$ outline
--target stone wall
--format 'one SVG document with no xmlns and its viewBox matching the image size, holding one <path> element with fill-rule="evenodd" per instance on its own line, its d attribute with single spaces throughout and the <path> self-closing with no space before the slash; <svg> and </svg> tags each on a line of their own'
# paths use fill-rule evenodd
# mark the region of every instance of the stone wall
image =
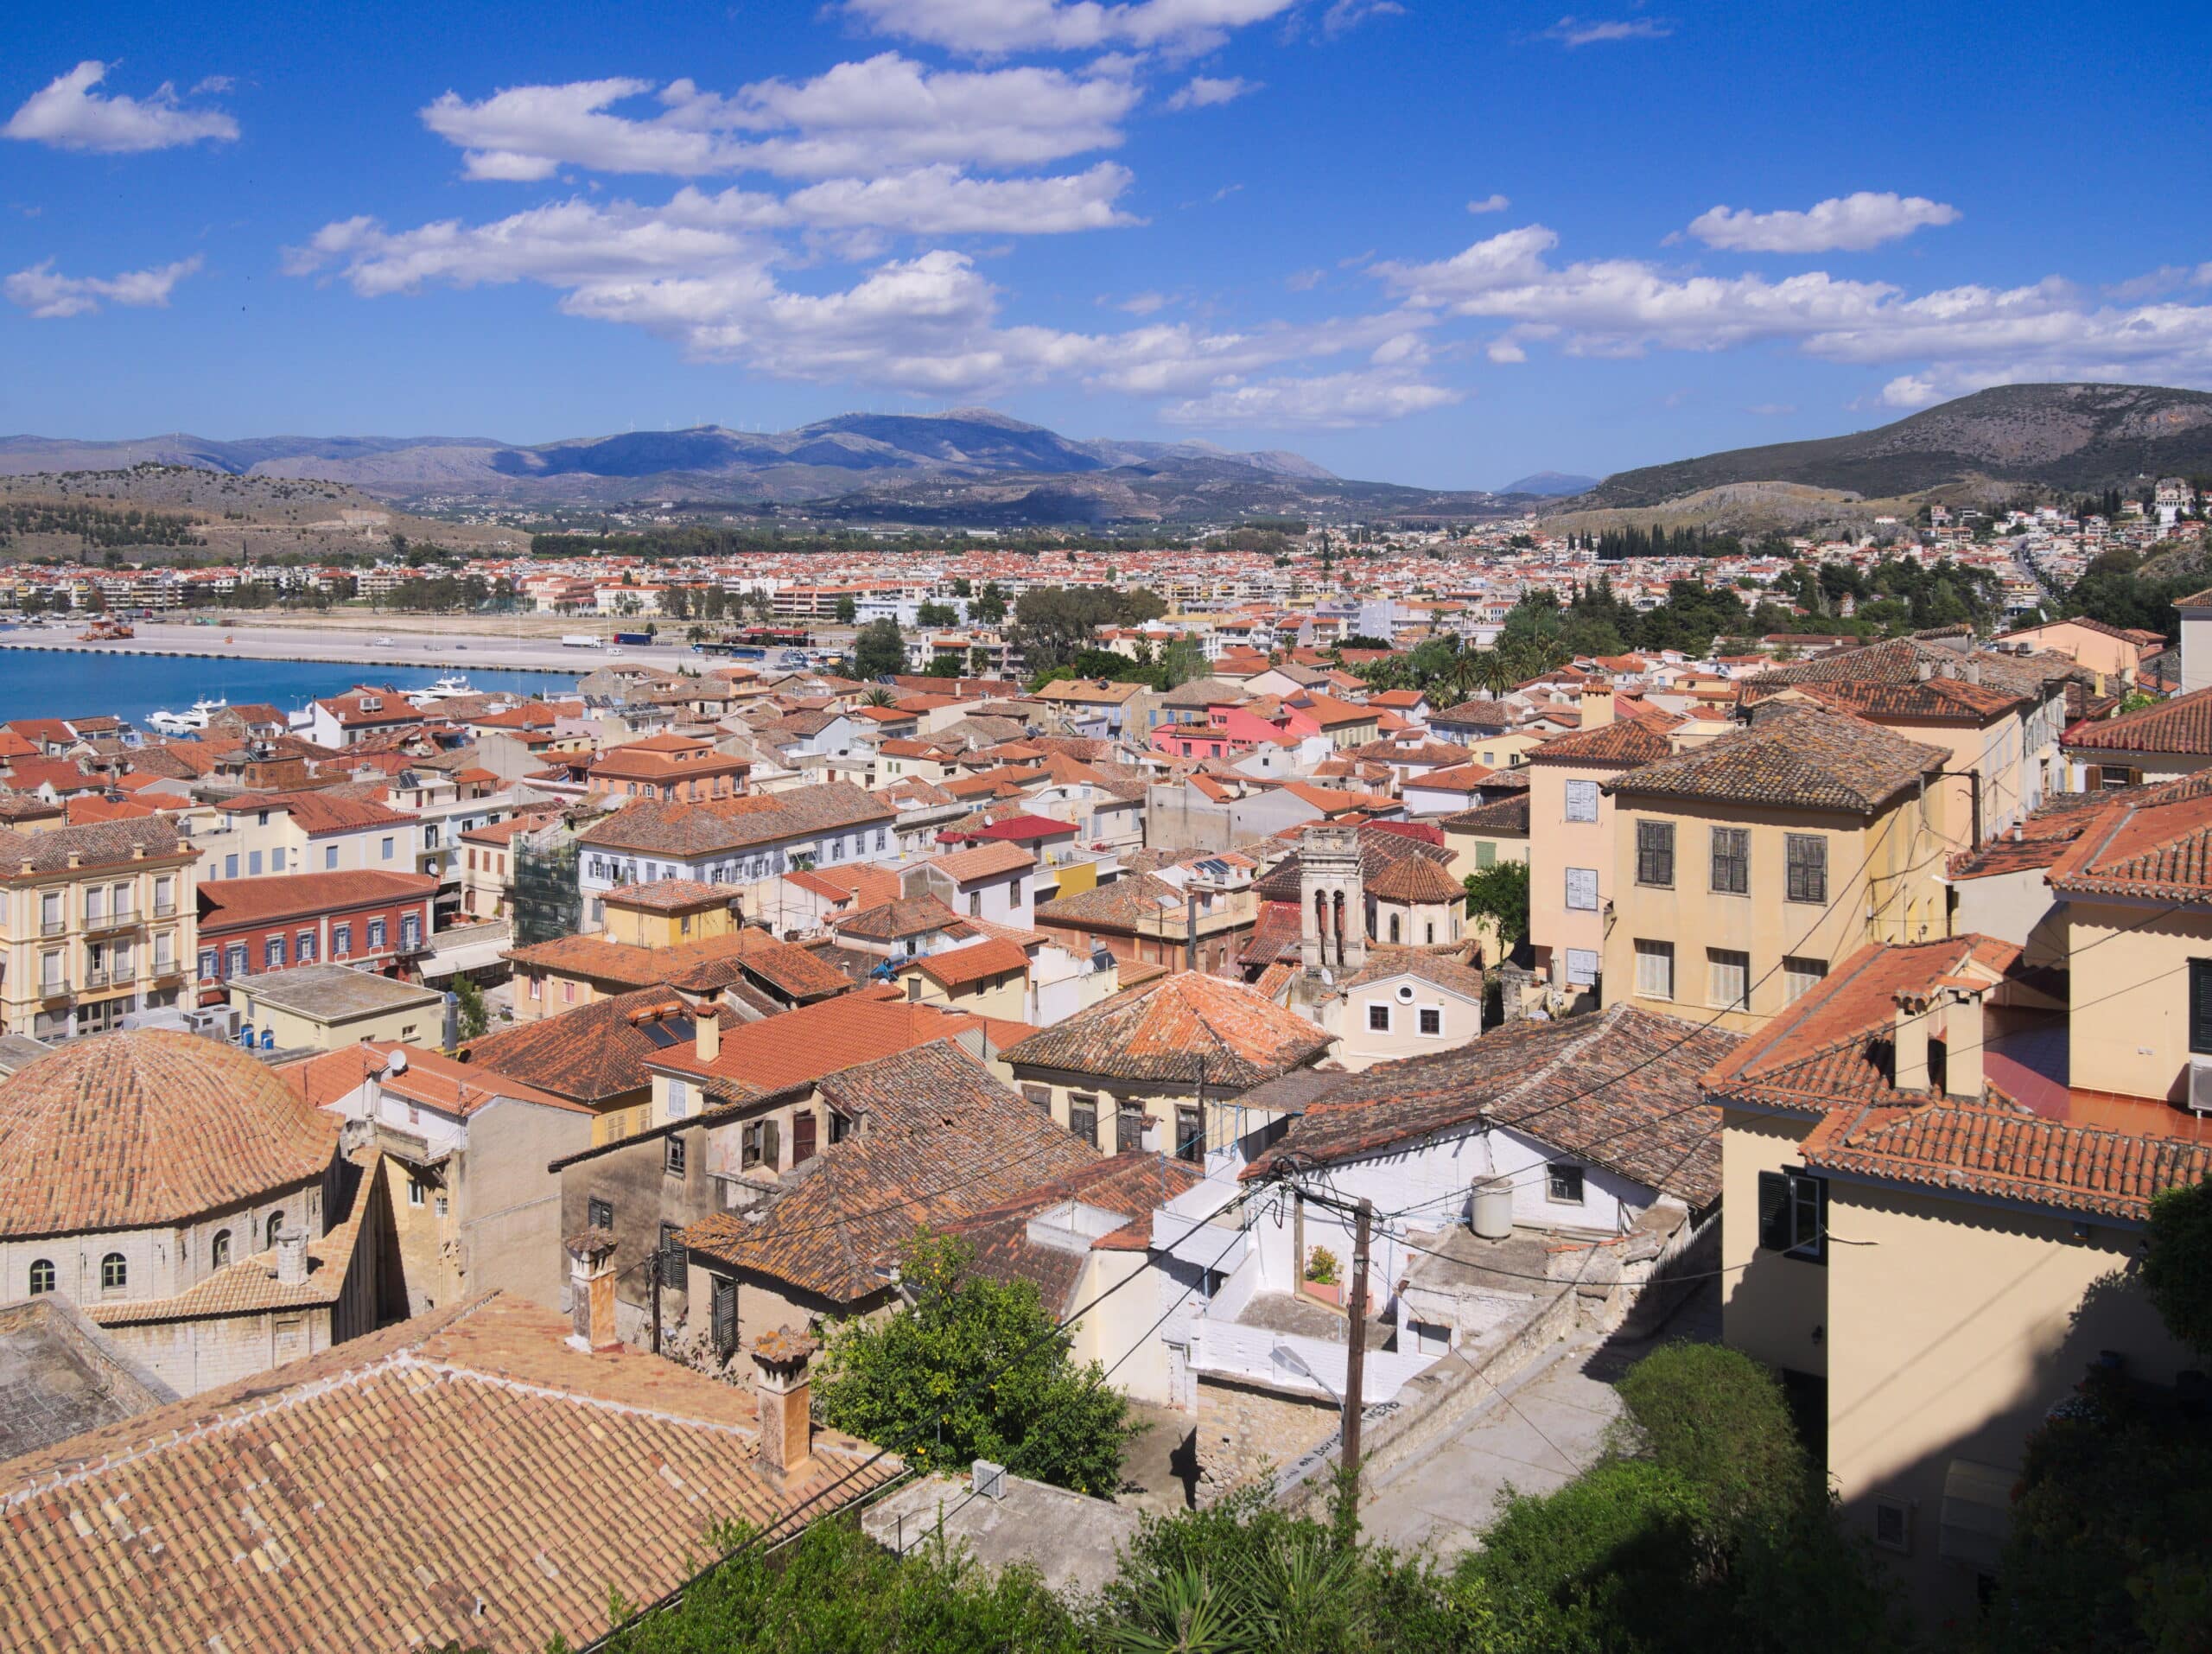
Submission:
<svg viewBox="0 0 2212 1654">
<path fill-rule="evenodd" d="M 1325 1397 L 1308 1397 L 1206 1373 L 1198 1375 L 1198 1415 L 1194 1445 L 1198 1468 L 1197 1498 L 1201 1505 L 1212 1504 L 1236 1487 L 1256 1481 L 1310 1453 L 1339 1428 L 1340 1418 L 1338 1404 Z"/>
</svg>

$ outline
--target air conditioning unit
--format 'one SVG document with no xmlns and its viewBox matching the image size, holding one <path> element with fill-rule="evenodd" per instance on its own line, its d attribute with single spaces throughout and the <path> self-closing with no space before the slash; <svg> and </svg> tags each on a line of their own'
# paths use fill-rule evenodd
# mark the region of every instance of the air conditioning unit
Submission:
<svg viewBox="0 0 2212 1654">
<path fill-rule="evenodd" d="M 2212 1115 L 2212 1058 L 2192 1056 L 2190 1062 L 2190 1070 L 2184 1103 L 2191 1112 Z"/>
<path fill-rule="evenodd" d="M 972 1462 L 971 1489 L 975 1495 L 996 1500 L 1003 1500 L 1006 1496 L 1007 1471 L 1003 1466 L 979 1459 Z"/>
<path fill-rule="evenodd" d="M 184 1013 L 185 1021 L 192 1031 L 203 1036 L 226 1041 L 235 1041 L 238 1037 L 243 1018 L 242 1008 L 223 1006 L 193 1009 Z"/>
</svg>

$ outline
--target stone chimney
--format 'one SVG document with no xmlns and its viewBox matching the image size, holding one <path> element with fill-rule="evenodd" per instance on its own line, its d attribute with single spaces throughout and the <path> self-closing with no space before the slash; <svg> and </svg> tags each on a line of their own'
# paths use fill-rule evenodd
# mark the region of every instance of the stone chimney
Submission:
<svg viewBox="0 0 2212 1654">
<path fill-rule="evenodd" d="M 1930 1085 L 1929 1015 L 1933 1001 L 1925 991 L 1902 989 L 1894 995 L 1895 1012 L 1893 1025 L 1893 1085 L 1900 1091 L 1925 1092 Z"/>
<path fill-rule="evenodd" d="M 572 1345 L 593 1353 L 614 1352 L 621 1348 L 615 1321 L 614 1240 L 611 1230 L 594 1226 L 569 1237 L 564 1245 L 571 1259 Z"/>
<path fill-rule="evenodd" d="M 1955 982 L 1947 983 L 1945 1093 L 1952 1099 L 1982 1102 L 1986 1092 L 1984 996 L 1986 990 L 1980 985 Z"/>
<path fill-rule="evenodd" d="M 720 1035 L 719 1018 L 713 1005 L 702 1005 L 695 1011 L 695 1025 L 696 1032 L 696 1049 L 699 1060 L 710 1065 L 719 1058 Z"/>
<path fill-rule="evenodd" d="M 819 1346 L 814 1339 L 785 1326 L 761 1336 L 753 1349 L 760 1436 L 760 1459 L 763 1468 L 781 1475 L 805 1470 L 811 1462 L 811 1422 L 809 1363 Z"/>
<path fill-rule="evenodd" d="M 1600 679 L 1584 683 L 1580 690 L 1580 728 L 1585 731 L 1611 725 L 1615 718 L 1614 686 L 1610 680 Z"/>
<path fill-rule="evenodd" d="M 280 1286 L 298 1286 L 305 1284 L 308 1277 L 308 1233 L 303 1227 L 281 1229 L 276 1239 L 276 1278 Z"/>
</svg>

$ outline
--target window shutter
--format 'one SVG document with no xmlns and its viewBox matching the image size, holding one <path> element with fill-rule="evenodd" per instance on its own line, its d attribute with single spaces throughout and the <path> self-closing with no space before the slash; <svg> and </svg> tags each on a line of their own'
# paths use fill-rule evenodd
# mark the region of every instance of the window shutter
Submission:
<svg viewBox="0 0 2212 1654">
<path fill-rule="evenodd" d="M 738 1337 L 737 1289 L 735 1282 L 728 1277 L 716 1275 L 713 1277 L 711 1317 L 713 1342 L 717 1352 L 726 1358 L 736 1350 Z"/>
<path fill-rule="evenodd" d="M 1791 1244 L 1790 1228 L 1791 1202 L 1790 1180 L 1782 1172 L 1759 1172 L 1758 1178 L 1759 1245 L 1761 1249 L 1778 1252 L 1789 1250 Z"/>
<path fill-rule="evenodd" d="M 2193 1053 L 2212 1053 L 2212 960 L 2191 960 L 2190 964 L 2190 1048 Z"/>
</svg>

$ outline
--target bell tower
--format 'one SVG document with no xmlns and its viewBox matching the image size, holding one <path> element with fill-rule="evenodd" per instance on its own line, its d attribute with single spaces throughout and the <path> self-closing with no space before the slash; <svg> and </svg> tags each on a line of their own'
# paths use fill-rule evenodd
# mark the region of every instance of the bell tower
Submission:
<svg viewBox="0 0 2212 1654">
<path fill-rule="evenodd" d="M 1357 827 L 1317 825 L 1307 828 L 1300 848 L 1301 957 L 1306 972 L 1314 975 L 1326 966 L 1341 973 L 1356 970 L 1363 964 L 1366 949 L 1366 919 L 1361 856 Z"/>
</svg>

